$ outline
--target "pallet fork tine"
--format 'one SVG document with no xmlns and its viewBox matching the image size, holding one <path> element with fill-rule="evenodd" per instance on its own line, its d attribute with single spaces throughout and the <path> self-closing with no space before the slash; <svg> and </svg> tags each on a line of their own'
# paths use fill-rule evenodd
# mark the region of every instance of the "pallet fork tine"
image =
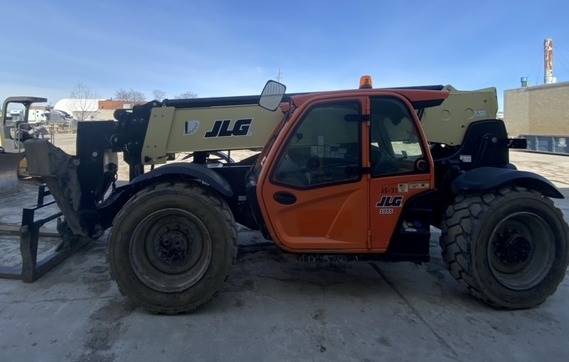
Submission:
<svg viewBox="0 0 569 362">
<path fill-rule="evenodd" d="M 22 261 L 21 265 L 9 266 L 0 266 L 0 278 L 9 279 L 18 279 L 28 283 L 34 282 L 53 268 L 61 263 L 76 251 L 86 244 L 82 238 L 72 236 L 66 229 L 65 225 L 59 221 L 62 215 L 61 210 L 49 216 L 36 220 L 36 211 L 49 206 L 55 204 L 54 200 L 48 202 L 44 202 L 46 197 L 51 194 L 46 185 L 43 184 L 38 187 L 38 194 L 37 203 L 33 208 L 23 208 L 21 227 L 15 232 L 19 234 L 20 250 Z M 58 218 L 58 232 L 59 236 L 62 240 L 52 253 L 38 260 L 38 248 L 39 240 L 42 235 L 40 228 L 47 223 Z M 4 230 L 3 233 L 11 233 L 10 230 Z"/>
</svg>

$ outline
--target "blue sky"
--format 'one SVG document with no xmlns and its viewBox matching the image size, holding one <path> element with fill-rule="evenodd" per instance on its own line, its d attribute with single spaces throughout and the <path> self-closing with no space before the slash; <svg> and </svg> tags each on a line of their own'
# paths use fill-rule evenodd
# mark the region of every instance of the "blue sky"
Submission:
<svg viewBox="0 0 569 362">
<path fill-rule="evenodd" d="M 102 98 L 111 97 L 118 88 L 130 88 L 142 91 L 150 98 L 154 89 L 164 90 L 170 97 L 188 90 L 203 96 L 258 94 L 266 79 L 275 78 L 279 68 L 290 92 L 354 88 L 361 74 L 372 74 L 375 87 L 428 84 L 452 84 L 461 89 L 473 89 L 496 85 L 500 90 L 518 87 L 520 76 L 528 76 L 531 84 L 543 82 L 543 38 L 554 38 L 556 75 L 560 81 L 569 80 L 569 27 L 566 19 L 569 9 L 568 1 L 309 1 L 77 1 L 12 1 L 3 4 L 2 13 L 0 72 L 0 99 L 13 95 L 45 95 L 52 104 L 60 98 L 68 96 L 75 84 L 82 83 L 93 89 Z"/>
</svg>

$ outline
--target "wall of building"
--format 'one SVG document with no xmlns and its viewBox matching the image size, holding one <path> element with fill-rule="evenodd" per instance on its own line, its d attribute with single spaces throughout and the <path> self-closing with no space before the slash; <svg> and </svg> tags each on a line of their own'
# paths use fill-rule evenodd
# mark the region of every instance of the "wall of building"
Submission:
<svg viewBox="0 0 569 362">
<path fill-rule="evenodd" d="M 114 120 L 114 115 L 115 109 L 100 109 L 98 112 L 98 120 Z"/>
<path fill-rule="evenodd" d="M 102 100 L 98 102 L 99 108 L 99 110 L 113 110 L 113 111 L 117 109 L 132 109 L 132 108 L 135 103 L 127 101 L 117 100 Z"/>
<path fill-rule="evenodd" d="M 504 91 L 504 119 L 510 136 L 529 135 L 540 135 L 569 136 L 569 82 L 560 83 L 508 90 Z"/>
</svg>

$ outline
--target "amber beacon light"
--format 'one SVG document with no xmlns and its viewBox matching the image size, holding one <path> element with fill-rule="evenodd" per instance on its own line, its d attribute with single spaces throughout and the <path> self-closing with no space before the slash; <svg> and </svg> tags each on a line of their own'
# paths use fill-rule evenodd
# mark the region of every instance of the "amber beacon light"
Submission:
<svg viewBox="0 0 569 362">
<path fill-rule="evenodd" d="M 364 75 L 360 77 L 359 89 L 371 89 L 372 87 L 372 77 L 369 75 Z"/>
</svg>

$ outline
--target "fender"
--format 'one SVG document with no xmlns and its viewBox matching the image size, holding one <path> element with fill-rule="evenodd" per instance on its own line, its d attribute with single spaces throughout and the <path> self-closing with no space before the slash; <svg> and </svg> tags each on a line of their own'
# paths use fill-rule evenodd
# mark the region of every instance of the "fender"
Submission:
<svg viewBox="0 0 569 362">
<path fill-rule="evenodd" d="M 525 171 L 521 171 L 511 168 L 481 167 L 466 172 L 458 177 L 453 181 L 451 187 L 454 194 L 480 192 L 498 188 L 502 186 L 511 185 L 521 186 L 536 190 L 545 196 L 556 198 L 565 198 L 554 185 L 546 178 L 534 173 Z"/>
<path fill-rule="evenodd" d="M 192 163 L 177 162 L 169 164 L 156 168 L 151 171 L 136 177 L 128 184 L 122 187 L 138 188 L 149 183 L 153 183 L 158 180 L 165 179 L 172 177 L 177 177 L 193 179 L 203 183 L 211 187 L 225 197 L 233 197 L 233 192 L 229 183 L 217 173 L 203 165 Z"/>
<path fill-rule="evenodd" d="M 136 177 L 127 184 L 116 188 L 106 200 L 102 204 L 98 205 L 97 210 L 101 226 L 105 229 L 111 226 L 114 218 L 126 202 L 137 192 L 146 186 L 157 182 L 183 179 L 197 181 L 210 187 L 225 198 L 231 198 L 234 194 L 230 184 L 222 177 L 217 173 L 202 165 L 191 163 L 172 163 L 157 168 L 151 171 Z"/>
</svg>

